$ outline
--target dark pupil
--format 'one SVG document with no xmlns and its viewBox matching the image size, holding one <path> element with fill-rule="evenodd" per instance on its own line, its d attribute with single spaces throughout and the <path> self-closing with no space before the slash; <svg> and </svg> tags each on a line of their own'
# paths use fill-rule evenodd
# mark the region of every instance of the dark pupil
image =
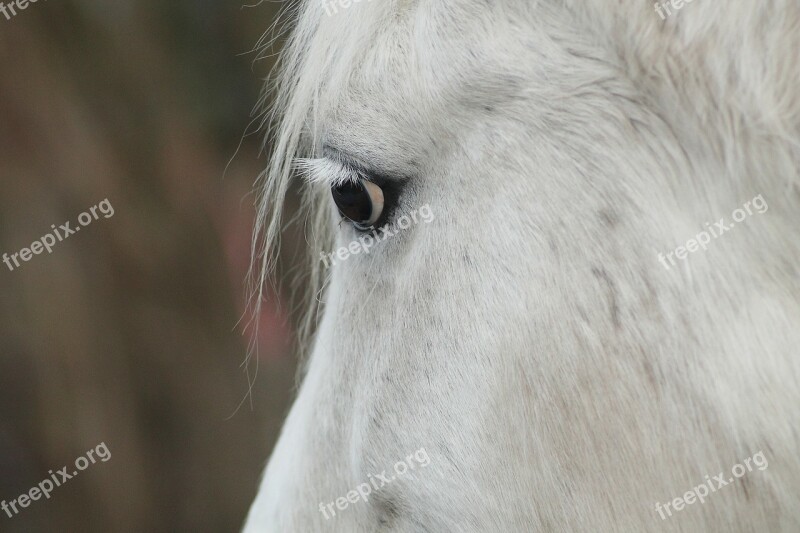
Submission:
<svg viewBox="0 0 800 533">
<path fill-rule="evenodd" d="M 332 195 L 341 215 L 355 222 L 369 221 L 372 211 L 372 204 L 369 194 L 361 183 L 353 183 L 349 182 L 332 187 Z"/>
</svg>

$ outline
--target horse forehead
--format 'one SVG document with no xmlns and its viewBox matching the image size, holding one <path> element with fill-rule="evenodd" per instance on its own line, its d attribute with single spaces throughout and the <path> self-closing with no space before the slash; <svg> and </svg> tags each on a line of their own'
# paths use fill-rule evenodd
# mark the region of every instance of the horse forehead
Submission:
<svg viewBox="0 0 800 533">
<path fill-rule="evenodd" d="M 323 134 L 337 145 L 354 145 L 366 152 L 374 150 L 387 151 L 430 150 L 451 134 L 477 113 L 494 109 L 498 104 L 519 98 L 530 83 L 530 73 L 511 62 L 505 45 L 495 46 L 498 41 L 505 41 L 502 35 L 490 35 L 473 27 L 473 21 L 463 20 L 457 25 L 446 21 L 422 23 L 420 15 L 413 17 L 408 14 L 396 24 L 373 33 L 350 58 L 346 54 L 331 63 L 333 83 L 328 85 L 320 116 L 324 119 Z M 419 2 L 411 1 L 405 4 L 418 10 L 434 11 L 445 7 L 421 6 Z M 334 46 L 352 50 L 353 35 L 339 37 L 344 41 Z"/>
</svg>

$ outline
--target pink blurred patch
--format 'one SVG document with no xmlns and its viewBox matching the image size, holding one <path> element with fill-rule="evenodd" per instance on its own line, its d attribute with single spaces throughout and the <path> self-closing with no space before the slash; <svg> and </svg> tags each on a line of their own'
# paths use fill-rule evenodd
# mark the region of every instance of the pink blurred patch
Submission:
<svg viewBox="0 0 800 533">
<path fill-rule="evenodd" d="M 268 288 L 256 324 L 252 311 L 247 304 L 248 293 L 245 280 L 250 264 L 251 238 L 255 214 L 251 196 L 245 196 L 250 190 L 242 188 L 226 188 L 226 198 L 217 200 L 214 204 L 218 208 L 212 212 L 213 223 L 221 237 L 222 241 L 231 285 L 236 293 L 237 309 L 242 318 L 240 325 L 249 342 L 256 342 L 258 358 L 263 360 L 280 358 L 290 356 L 291 334 L 287 315 L 282 311 L 285 307 L 279 296 Z"/>
</svg>

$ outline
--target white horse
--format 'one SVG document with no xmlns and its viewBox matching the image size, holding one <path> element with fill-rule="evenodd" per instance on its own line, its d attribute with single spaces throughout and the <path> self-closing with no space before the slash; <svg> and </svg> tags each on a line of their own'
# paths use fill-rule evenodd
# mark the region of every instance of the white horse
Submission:
<svg viewBox="0 0 800 533">
<path fill-rule="evenodd" d="M 312 0 L 289 12 L 296 23 L 283 57 L 273 130 L 274 156 L 263 183 L 258 226 L 258 284 L 267 283 L 290 176 L 304 175 L 312 214 L 313 300 L 309 311 L 315 330 L 300 388 L 244 528 L 256 532 L 800 531 L 800 285 L 798 276 L 800 213 L 800 5 L 797 0 L 664 2 L 592 0 L 380 0 L 329 4 Z M 410 219 L 427 205 L 431 220 Z"/>
</svg>

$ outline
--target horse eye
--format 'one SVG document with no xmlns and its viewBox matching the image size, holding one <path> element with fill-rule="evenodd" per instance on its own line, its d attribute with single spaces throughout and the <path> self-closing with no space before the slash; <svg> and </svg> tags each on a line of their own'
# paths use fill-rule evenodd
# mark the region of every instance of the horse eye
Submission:
<svg viewBox="0 0 800 533">
<path fill-rule="evenodd" d="M 341 215 L 353 222 L 354 226 L 361 231 L 365 231 L 373 227 L 380 217 L 384 207 L 384 195 L 381 188 L 368 180 L 360 179 L 356 182 L 347 182 L 332 186 L 331 190 L 333 199 Z"/>
</svg>

